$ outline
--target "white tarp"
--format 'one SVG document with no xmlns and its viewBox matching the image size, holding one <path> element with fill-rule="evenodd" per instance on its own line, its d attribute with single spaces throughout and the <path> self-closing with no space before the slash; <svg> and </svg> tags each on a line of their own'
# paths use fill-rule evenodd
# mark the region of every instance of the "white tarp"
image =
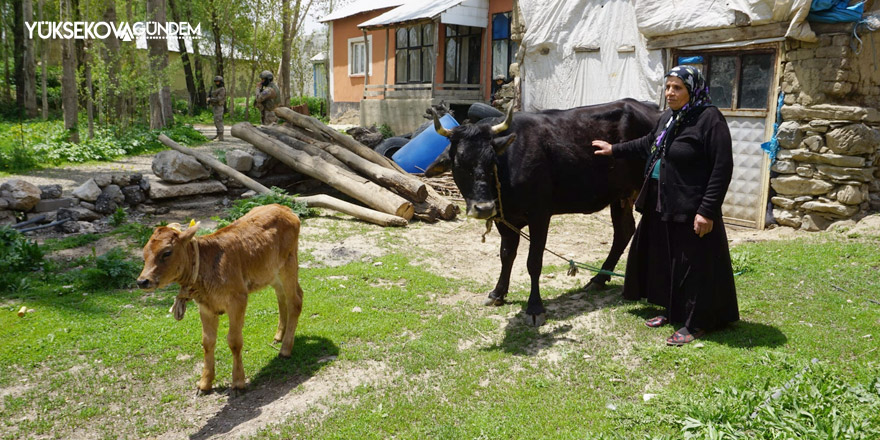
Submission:
<svg viewBox="0 0 880 440">
<path fill-rule="evenodd" d="M 635 11 L 639 29 L 644 36 L 651 37 L 714 29 L 735 27 L 737 12 L 753 26 L 777 22 L 789 22 L 790 26 L 785 36 L 801 40 L 815 41 L 816 37 L 805 21 L 812 2 L 808 0 L 638 0 L 632 0 L 635 4 Z"/>
<path fill-rule="evenodd" d="M 524 59 L 522 67 L 523 95 L 524 110 L 562 109 L 611 101 L 627 97 L 659 103 L 664 68 L 660 51 L 647 51 L 643 35 L 638 32 L 632 0 L 520 0 L 520 4 L 526 29 L 523 41 Z"/>
</svg>

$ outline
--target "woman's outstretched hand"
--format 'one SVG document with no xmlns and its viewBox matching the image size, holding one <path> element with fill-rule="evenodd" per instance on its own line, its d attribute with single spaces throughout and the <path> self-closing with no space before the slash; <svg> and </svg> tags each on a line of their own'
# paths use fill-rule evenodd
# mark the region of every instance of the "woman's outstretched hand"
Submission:
<svg viewBox="0 0 880 440">
<path fill-rule="evenodd" d="M 607 156 L 612 154 L 612 145 L 605 141 L 599 140 L 592 140 L 592 146 L 598 149 L 593 153 L 597 155 Z"/>
</svg>

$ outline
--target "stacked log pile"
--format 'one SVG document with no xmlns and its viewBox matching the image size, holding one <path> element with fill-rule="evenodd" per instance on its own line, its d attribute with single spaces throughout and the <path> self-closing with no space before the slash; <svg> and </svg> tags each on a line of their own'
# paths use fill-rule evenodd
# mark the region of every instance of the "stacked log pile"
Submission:
<svg viewBox="0 0 880 440">
<path fill-rule="evenodd" d="M 276 159 L 294 171 L 317 180 L 335 189 L 363 205 L 359 206 L 325 195 L 320 195 L 297 198 L 313 206 L 333 209 L 379 225 L 404 226 L 413 218 L 431 222 L 454 219 L 458 213 L 459 207 L 440 194 L 429 185 L 404 171 L 392 161 L 346 135 L 333 130 L 316 119 L 284 108 L 274 111 L 285 124 L 256 127 L 245 121 L 232 126 L 232 135 L 247 142 L 260 151 Z M 193 156 L 201 163 L 259 193 L 268 192 L 268 188 L 212 158 L 180 146 L 164 136 L 159 139 L 173 149 Z"/>
</svg>

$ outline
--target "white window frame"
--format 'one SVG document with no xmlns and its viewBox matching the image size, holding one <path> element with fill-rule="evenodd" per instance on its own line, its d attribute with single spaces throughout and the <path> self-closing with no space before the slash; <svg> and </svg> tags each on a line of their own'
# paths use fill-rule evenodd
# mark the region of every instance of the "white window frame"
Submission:
<svg viewBox="0 0 880 440">
<path fill-rule="evenodd" d="M 348 38 L 348 77 L 364 77 L 366 73 L 362 70 L 356 72 L 352 70 L 355 68 L 354 63 L 355 48 L 363 45 L 364 41 L 363 37 Z M 366 68 L 371 76 L 372 74 L 372 68 L 371 64 L 372 56 L 372 35 L 367 35 L 367 55 L 365 61 Z"/>
</svg>

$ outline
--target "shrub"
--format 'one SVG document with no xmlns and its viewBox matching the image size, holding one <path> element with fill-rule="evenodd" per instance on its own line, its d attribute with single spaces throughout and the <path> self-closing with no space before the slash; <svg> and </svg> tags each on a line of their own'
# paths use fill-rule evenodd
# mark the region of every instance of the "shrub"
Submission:
<svg viewBox="0 0 880 440">
<path fill-rule="evenodd" d="M 383 124 L 378 127 L 379 132 L 382 134 L 384 139 L 386 139 L 394 136 L 394 133 L 392 129 L 387 124 Z"/>
<path fill-rule="evenodd" d="M 111 216 L 109 220 L 110 225 L 115 226 L 119 226 L 123 224 L 127 221 L 127 213 L 123 207 L 118 207 Z"/>
<path fill-rule="evenodd" d="M 25 278 L 21 275 L 41 269 L 44 263 L 44 252 L 35 241 L 29 240 L 16 230 L 3 226 L 0 230 L 0 290 L 17 290 L 12 288 L 21 284 Z"/>
<path fill-rule="evenodd" d="M 236 200 L 228 210 L 226 216 L 222 218 L 214 218 L 218 223 L 218 228 L 224 227 L 246 214 L 252 209 L 259 206 L 275 203 L 292 208 L 290 209 L 301 218 L 306 218 L 315 215 L 315 210 L 308 207 L 305 203 L 295 201 L 283 190 L 276 187 L 271 187 L 273 193 L 263 194 L 247 199 Z"/>
<path fill-rule="evenodd" d="M 94 267 L 90 267 L 83 269 L 80 277 L 80 284 L 86 288 L 125 288 L 132 287 L 140 271 L 140 264 L 136 262 L 128 260 L 124 250 L 119 248 L 115 248 L 94 259 Z"/>
</svg>

